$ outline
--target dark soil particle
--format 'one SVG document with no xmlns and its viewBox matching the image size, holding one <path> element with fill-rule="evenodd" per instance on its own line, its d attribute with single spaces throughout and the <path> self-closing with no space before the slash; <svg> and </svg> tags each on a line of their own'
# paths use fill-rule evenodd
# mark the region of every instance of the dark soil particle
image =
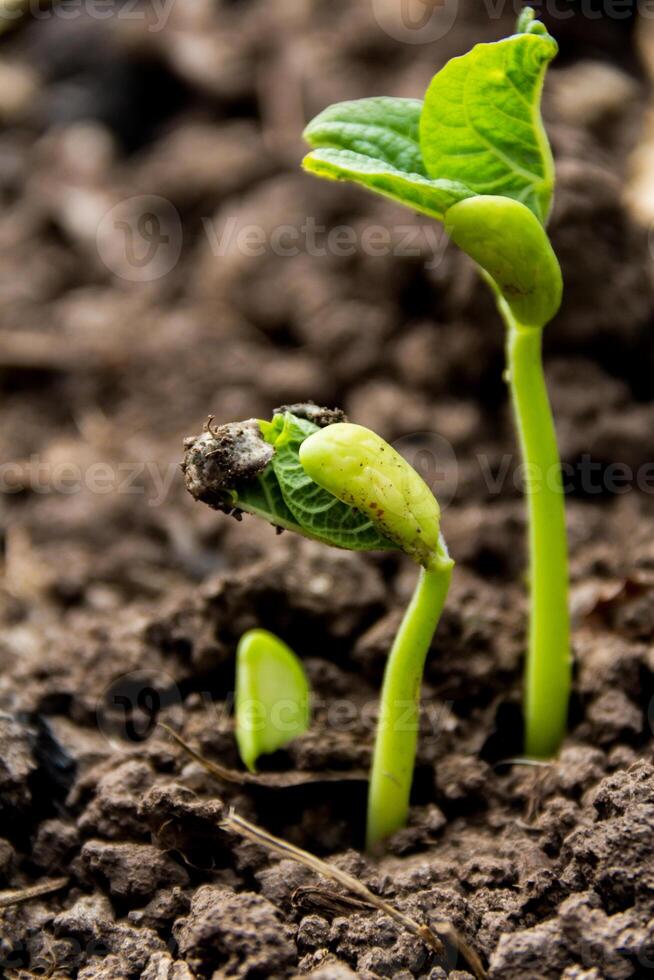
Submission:
<svg viewBox="0 0 654 980">
<path fill-rule="evenodd" d="M 3 481 L 0 508 L 0 889 L 20 890 L 64 876 L 67 886 L 19 904 L 0 903 L 0 977 L 10 980 L 222 980 L 472 980 L 451 947 L 441 959 L 393 922 L 302 867 L 220 828 L 227 807 L 337 864 L 419 922 L 449 920 L 481 955 L 493 980 L 646 980 L 654 968 L 654 532 L 652 476 L 654 294 L 647 195 L 631 187 L 631 152 L 637 148 L 651 174 L 651 17 L 633 17 L 628 33 L 611 17 L 549 18 L 564 55 L 547 79 L 545 111 L 559 178 L 550 229 L 567 285 L 562 310 L 545 334 L 546 368 L 567 475 L 574 628 L 574 691 L 569 734 L 558 758 L 541 766 L 522 761 L 521 698 L 525 626 L 525 525 L 514 433 L 503 378 L 503 336 L 491 300 L 468 261 L 441 239 L 436 225 L 350 187 L 313 181 L 298 168 L 305 119 L 333 101 L 385 93 L 417 97 L 445 59 L 511 29 L 512 8 L 498 19 L 473 0 L 459 0 L 456 23 L 436 44 L 404 44 L 389 33 L 394 3 L 176 0 L 161 30 L 133 17 L 30 18 L 4 37 L 0 93 L 0 455 Z M 253 423 L 280 405 L 322 425 L 347 417 L 378 430 L 432 479 L 443 506 L 443 528 L 457 566 L 452 592 L 428 660 L 410 821 L 375 862 L 362 855 L 365 782 L 347 776 L 368 771 L 384 661 L 417 572 L 395 555 L 363 556 L 328 549 L 245 518 L 239 525 L 190 500 L 177 464 L 183 438 L 213 412 L 217 421 L 186 448 L 186 477 L 200 498 L 230 511 L 224 487 L 261 471 L 272 454 Z M 217 779 L 185 754 L 158 723 L 162 722 L 218 766 L 240 771 L 233 731 L 234 650 L 242 631 L 257 626 L 277 632 L 303 659 L 315 694 L 311 729 L 263 764 L 266 785 Z M 98 222 L 118 204 L 137 216 L 144 196 L 171 205 L 181 240 L 180 258 L 166 276 L 136 283 L 117 227 L 108 266 L 97 246 Z M 340 254 L 322 239 L 285 256 L 273 244 L 281 230 L 303 243 L 309 218 L 316 228 L 391 229 L 389 254 Z M 254 254 L 240 245 L 253 226 L 268 242 Z M 615 464 L 628 468 L 627 491 L 615 478 Z M 108 485 L 92 483 L 99 468 L 114 474 Z"/>
</svg>

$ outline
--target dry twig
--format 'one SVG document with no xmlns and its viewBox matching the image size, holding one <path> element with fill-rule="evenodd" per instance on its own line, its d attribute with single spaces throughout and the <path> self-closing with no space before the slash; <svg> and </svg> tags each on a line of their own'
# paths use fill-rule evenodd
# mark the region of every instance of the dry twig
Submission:
<svg viewBox="0 0 654 980">
<path fill-rule="evenodd" d="M 207 759 L 194 749 L 167 725 L 159 722 L 159 727 L 166 731 L 182 749 L 208 772 L 222 781 L 240 785 L 248 785 L 274 789 L 285 789 L 312 783 L 341 782 L 365 782 L 367 778 L 366 774 L 357 770 L 346 772 L 313 772 L 253 773 L 230 769 Z"/>
<path fill-rule="evenodd" d="M 241 817 L 232 810 L 219 824 L 223 829 L 236 833 L 286 858 L 294 860 L 320 875 L 335 882 L 356 895 L 365 903 L 378 909 L 416 936 L 439 955 L 444 954 L 444 944 L 436 933 L 441 934 L 446 941 L 455 947 L 468 964 L 478 980 L 485 980 L 487 975 L 478 955 L 449 922 L 439 921 L 431 929 L 428 925 L 419 923 L 373 893 L 358 879 L 302 849 L 270 834 L 266 831 Z"/>
<path fill-rule="evenodd" d="M 10 891 L 0 892 L 0 909 L 5 908 L 60 890 L 68 884 L 69 878 L 61 877 L 63 878 L 52 879 L 30 887 Z"/>
</svg>

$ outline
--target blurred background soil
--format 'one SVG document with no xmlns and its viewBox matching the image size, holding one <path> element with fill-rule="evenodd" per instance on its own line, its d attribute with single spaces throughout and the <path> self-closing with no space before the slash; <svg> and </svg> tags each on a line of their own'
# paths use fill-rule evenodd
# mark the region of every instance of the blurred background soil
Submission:
<svg viewBox="0 0 654 980">
<path fill-rule="evenodd" d="M 650 976 L 654 901 L 652 728 L 654 593 L 654 368 L 651 222 L 654 218 L 654 21 L 649 15 L 602 16 L 602 4 L 569 4 L 570 18 L 544 15 L 562 50 L 546 86 L 545 115 L 557 162 L 558 190 L 550 231 L 567 282 L 563 310 L 546 331 L 547 370 L 568 479 L 576 669 L 571 735 L 560 760 L 544 770 L 500 764 L 520 751 L 520 667 L 524 636 L 524 522 L 513 430 L 503 383 L 503 330 L 476 272 L 429 221 L 347 186 L 317 182 L 300 171 L 302 125 L 329 102 L 380 94 L 418 97 L 446 59 L 511 31 L 513 4 L 437 3 L 418 44 L 396 0 L 173 0 L 167 5 L 44 5 L 8 23 L 0 44 L 0 885 L 17 888 L 63 875 L 68 881 L 54 895 L 0 911 L 0 954 L 7 977 L 323 977 L 464 977 L 463 963 L 439 962 L 379 915 L 304 896 L 308 875 L 217 829 L 222 800 L 306 847 L 331 856 L 412 913 L 453 920 L 491 965 L 492 977 L 591 979 Z M 220 421 L 269 415 L 275 405 L 308 399 L 343 407 L 353 420 L 375 428 L 421 468 L 445 503 L 444 530 L 459 567 L 452 600 L 436 639 L 425 682 L 426 713 L 412 824 L 378 866 L 358 855 L 365 787 L 372 733 L 361 712 L 375 702 L 386 651 L 414 571 L 395 559 L 330 552 L 247 519 L 240 525 L 191 501 L 178 470 L 182 441 L 212 414 Z M 218 762 L 237 767 L 228 709 L 235 641 L 254 624 L 277 630 L 304 656 L 318 700 L 314 727 L 269 766 L 312 774 L 301 787 L 252 790 L 213 782 L 151 724 L 163 718 Z M 329 713 L 335 702 L 357 708 L 347 726 Z"/>
</svg>

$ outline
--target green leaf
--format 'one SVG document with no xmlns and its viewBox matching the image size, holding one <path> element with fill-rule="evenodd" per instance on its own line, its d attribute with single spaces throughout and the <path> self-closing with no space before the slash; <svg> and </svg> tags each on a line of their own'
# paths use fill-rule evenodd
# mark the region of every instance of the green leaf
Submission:
<svg viewBox="0 0 654 980">
<path fill-rule="evenodd" d="M 422 104 L 420 100 L 384 97 L 379 97 L 340 103 L 330 106 L 318 115 L 305 129 L 304 137 L 308 144 L 315 148 L 332 148 L 351 151 L 387 164 L 403 172 L 427 176 L 421 154 L 419 131 Z"/>
<path fill-rule="evenodd" d="M 454 181 L 428 178 L 422 156 L 418 132 L 423 104 L 417 100 L 380 97 L 341 103 L 329 107 L 317 116 L 306 129 L 304 135 L 308 143 L 316 149 L 304 159 L 303 166 L 307 171 L 326 179 L 351 181 L 431 217 L 441 219 L 449 206 L 472 195 L 469 189 Z"/>
<path fill-rule="evenodd" d="M 479 196 L 460 203 L 447 212 L 445 227 L 452 240 L 478 263 L 491 278 L 518 321 L 525 326 L 542 327 L 557 313 L 561 302 L 563 284 L 560 267 L 546 232 L 534 214 L 522 204 L 505 197 L 491 196 Z"/>
<path fill-rule="evenodd" d="M 420 175 L 403 173 L 390 165 L 350 151 L 326 149 L 314 151 L 304 159 L 303 166 L 307 171 L 326 179 L 351 181 L 414 210 L 436 219 L 442 219 L 448 208 L 458 202 L 472 196 L 472 192 L 461 184 L 447 180 L 431 180 Z"/>
<path fill-rule="evenodd" d="M 303 441 L 318 431 L 326 432 L 334 426 L 321 429 L 311 422 L 286 413 L 284 417 L 276 416 L 272 424 L 283 425 L 275 442 L 275 455 L 270 465 L 274 471 L 286 506 L 305 533 L 327 544 L 349 550 L 381 550 L 396 549 L 396 545 L 382 534 L 370 517 L 341 501 L 335 496 L 318 486 L 307 473 L 300 462 L 299 454 Z"/>
<path fill-rule="evenodd" d="M 273 468 L 270 464 L 265 471 L 254 479 L 247 482 L 239 484 L 238 490 L 233 492 L 234 506 L 248 513 L 259 517 L 280 528 L 302 534 L 305 532 L 297 522 L 285 503 L 283 495 Z"/>
<path fill-rule="evenodd" d="M 248 769 L 253 772 L 260 755 L 274 752 L 308 729 L 310 714 L 310 689 L 302 664 L 290 648 L 272 633 L 254 628 L 243 635 L 237 648 L 235 706 L 236 738 L 241 759 Z"/>
<path fill-rule="evenodd" d="M 530 24 L 530 31 L 493 43 L 478 44 L 466 55 L 451 60 L 434 78 L 426 94 L 420 129 L 422 156 L 430 177 L 461 182 L 479 195 L 503 195 L 524 203 L 544 224 L 549 213 L 554 185 L 554 171 L 551 152 L 540 114 L 540 100 L 546 67 L 559 50 L 555 40 L 546 34 L 534 33 L 534 22 Z"/>
</svg>

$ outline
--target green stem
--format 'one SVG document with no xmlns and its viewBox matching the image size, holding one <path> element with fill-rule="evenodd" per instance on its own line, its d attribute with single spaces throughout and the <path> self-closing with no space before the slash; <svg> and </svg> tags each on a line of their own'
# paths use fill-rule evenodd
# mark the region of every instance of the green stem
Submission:
<svg viewBox="0 0 654 980">
<path fill-rule="evenodd" d="M 498 304 L 509 329 L 507 341 L 510 386 L 525 468 L 525 479 L 529 524 L 531 606 L 529 645 L 526 668 L 525 701 L 526 753 L 531 756 L 549 757 L 556 753 L 565 734 L 571 682 L 570 633 L 568 599 L 568 556 L 564 496 L 556 434 L 542 366 L 542 329 L 518 324 L 504 300 Z"/>
<path fill-rule="evenodd" d="M 448 593 L 454 564 L 445 552 L 430 569 L 422 569 L 412 600 L 405 614 L 387 662 L 381 696 L 380 711 L 369 790 L 367 826 L 367 846 L 369 850 L 406 824 L 418 739 L 420 690 L 426 657 Z"/>
</svg>

